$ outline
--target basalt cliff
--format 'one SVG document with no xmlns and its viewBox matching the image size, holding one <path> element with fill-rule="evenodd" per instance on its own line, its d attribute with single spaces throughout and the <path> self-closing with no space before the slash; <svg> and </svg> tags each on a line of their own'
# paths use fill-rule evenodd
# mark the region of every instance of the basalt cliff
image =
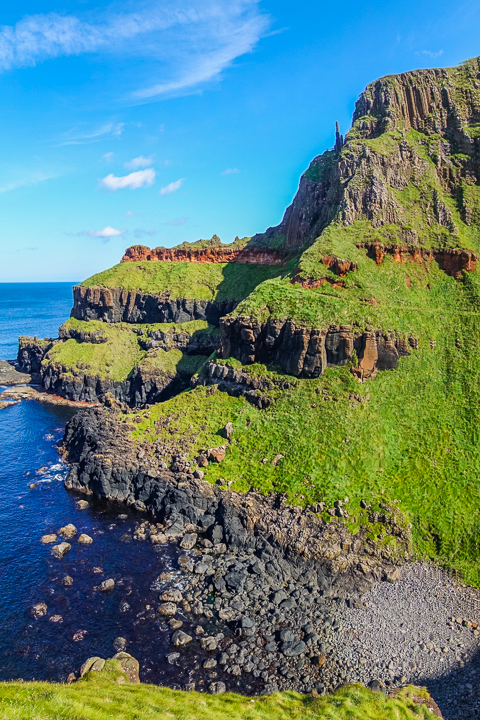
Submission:
<svg viewBox="0 0 480 720">
<path fill-rule="evenodd" d="M 76 400 L 104 403 L 105 408 L 80 412 L 67 430 L 65 452 L 73 467 L 67 484 L 73 489 L 135 504 L 167 520 L 170 513 L 201 527 L 201 510 L 217 524 L 227 511 L 223 495 L 212 489 L 207 501 L 202 494 L 217 483 L 250 499 L 260 515 L 272 511 L 257 498 L 278 493 L 288 503 L 310 509 L 320 529 L 340 521 L 354 534 L 363 533 L 388 546 L 392 528 L 372 528 L 364 508 L 395 500 L 411 523 L 414 549 L 461 573 L 469 581 L 480 584 L 480 566 L 475 548 L 480 506 L 471 491 L 480 468 L 480 452 L 476 437 L 480 404 L 476 347 L 480 341 L 479 305 L 480 301 L 480 61 L 476 58 L 456 68 L 417 71 L 383 78 L 368 86 L 357 101 L 351 130 L 343 137 L 337 128 L 334 147 L 315 157 L 301 178 L 298 192 L 279 225 L 226 246 L 216 237 L 171 248 L 130 247 L 117 265 L 90 278 L 75 288 L 72 315 L 54 340 L 21 339 L 18 361 L 22 369 L 39 372 L 46 389 Z M 128 464 L 93 438 L 102 423 L 128 442 Z M 240 511 L 232 536 L 254 526 L 246 511 Z M 468 511 L 460 498 L 474 497 Z M 184 492 L 184 504 L 169 500 Z M 147 457 L 153 471 L 140 469 Z"/>
</svg>

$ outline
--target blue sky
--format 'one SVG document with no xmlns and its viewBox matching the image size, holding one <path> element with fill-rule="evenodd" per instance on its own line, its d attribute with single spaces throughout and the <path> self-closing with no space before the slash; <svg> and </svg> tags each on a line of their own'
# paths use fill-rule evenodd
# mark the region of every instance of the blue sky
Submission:
<svg viewBox="0 0 480 720">
<path fill-rule="evenodd" d="M 332 145 L 336 119 L 347 132 L 356 99 L 366 84 L 381 76 L 422 67 L 449 66 L 479 54 L 480 2 L 411 1 L 395 2 L 342 2 L 267 0 L 140 0 L 105 3 L 92 0 L 16 1 L 0 15 L 0 139 L 0 282 L 80 280 L 118 262 L 125 248 L 133 244 L 174 246 L 180 242 L 219 235 L 225 243 L 278 223 L 296 190 L 300 175 L 313 157 Z"/>
</svg>

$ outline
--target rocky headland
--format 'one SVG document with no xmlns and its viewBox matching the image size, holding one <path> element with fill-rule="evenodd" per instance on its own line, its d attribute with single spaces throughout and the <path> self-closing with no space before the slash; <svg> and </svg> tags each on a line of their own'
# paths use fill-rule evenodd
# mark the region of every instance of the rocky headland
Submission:
<svg viewBox="0 0 480 720">
<path fill-rule="evenodd" d="M 322 694 L 351 679 L 391 688 L 414 680 L 435 687 L 446 718 L 474 718 L 477 708 L 478 595 L 453 581 L 433 563 L 474 586 L 480 586 L 477 540 L 480 505 L 475 488 L 480 456 L 476 436 L 480 403 L 476 354 L 480 297 L 479 252 L 480 60 L 474 59 L 457 68 L 415 72 L 384 78 L 367 87 L 357 103 L 351 130 L 343 138 L 337 129 L 335 147 L 314 159 L 300 180 L 299 190 L 279 226 L 224 247 L 217 237 L 171 249 L 130 247 L 119 264 L 75 287 L 72 315 L 55 340 L 20 339 L 19 369 L 39 373 L 45 390 L 78 401 L 102 404 L 78 413 L 67 425 L 62 451 L 71 468 L 65 483 L 69 490 L 124 504 L 145 515 L 130 539 L 179 544 L 176 581 L 165 581 L 159 611 L 170 622 L 172 650 L 166 661 L 182 664 L 184 648 L 196 644 L 208 656 L 195 665 L 213 693 L 220 684 L 253 693 L 290 689 Z M 189 630 L 194 615 L 203 630 Z M 428 608 L 425 624 L 419 608 Z"/>
</svg>

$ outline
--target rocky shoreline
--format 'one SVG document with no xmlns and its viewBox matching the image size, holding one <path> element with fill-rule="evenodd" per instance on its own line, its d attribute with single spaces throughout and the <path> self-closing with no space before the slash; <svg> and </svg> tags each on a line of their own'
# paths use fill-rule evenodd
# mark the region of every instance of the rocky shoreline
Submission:
<svg viewBox="0 0 480 720">
<path fill-rule="evenodd" d="M 410 682 L 435 688 L 434 695 L 448 720 L 476 718 L 480 700 L 473 685 L 479 669 L 477 651 L 480 633 L 480 592 L 461 587 L 440 570 L 419 564 L 405 565 L 410 556 L 409 531 L 396 507 L 385 507 L 373 517 L 396 542 L 393 553 L 359 535 L 352 536 L 340 516 L 325 524 L 312 510 L 288 507 L 281 496 L 238 495 L 205 482 L 196 463 L 191 464 L 184 458 L 174 458 L 170 467 L 156 463 L 133 444 L 116 416 L 117 411 L 101 407 L 76 414 L 67 427 L 62 450 L 71 467 L 65 485 L 70 490 L 122 502 L 148 515 L 124 541 L 148 541 L 156 547 L 169 543 L 178 544 L 177 571 L 159 578 L 159 605 L 156 611 L 170 629 L 171 652 L 166 655 L 166 662 L 183 668 L 189 662 L 188 680 L 181 687 L 215 692 L 233 688 L 247 694 L 259 694 L 290 689 L 301 692 L 331 692 L 345 682 L 357 682 L 386 691 Z M 459 674 L 464 681 L 451 680 Z"/>
</svg>

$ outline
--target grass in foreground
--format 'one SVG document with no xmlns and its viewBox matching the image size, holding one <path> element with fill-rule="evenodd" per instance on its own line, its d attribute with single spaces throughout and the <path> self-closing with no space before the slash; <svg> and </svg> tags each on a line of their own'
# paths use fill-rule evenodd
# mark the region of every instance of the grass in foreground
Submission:
<svg viewBox="0 0 480 720">
<path fill-rule="evenodd" d="M 346 686 L 331 696 L 315 698 L 291 692 L 256 698 L 248 698 L 232 693 L 216 696 L 193 692 L 189 693 L 143 684 L 138 685 L 118 684 L 118 678 L 125 682 L 125 677 L 115 666 L 117 661 L 107 661 L 108 670 L 93 677 L 91 672 L 82 680 L 72 685 L 41 683 L 0 683 L 0 715 L 3 720 L 112 720 L 226 720 L 328 720 L 425 720 L 433 716 L 426 707 L 415 702 L 414 697 L 429 697 L 425 690 L 411 687 L 404 688 L 398 698 L 392 699 L 370 691 L 359 685 Z"/>
</svg>

